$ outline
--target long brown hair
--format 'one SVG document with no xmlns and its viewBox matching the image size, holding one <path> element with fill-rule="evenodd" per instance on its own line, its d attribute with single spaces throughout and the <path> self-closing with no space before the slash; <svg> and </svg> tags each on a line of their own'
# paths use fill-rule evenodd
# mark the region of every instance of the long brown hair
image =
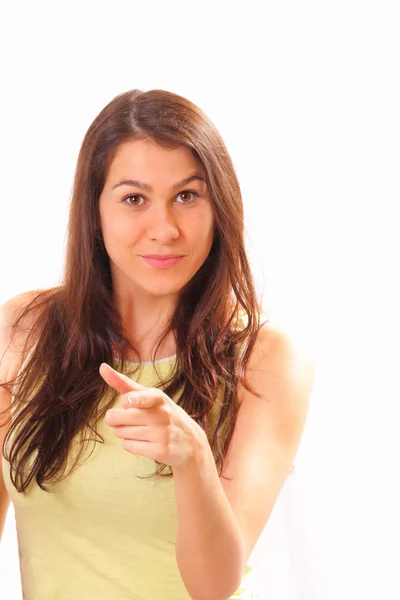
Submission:
<svg viewBox="0 0 400 600">
<path fill-rule="evenodd" d="M 215 216 L 215 236 L 212 248 L 204 264 L 181 293 L 179 305 L 159 340 L 158 347 L 170 331 L 174 333 L 177 351 L 176 365 L 171 376 L 159 385 L 171 397 L 179 395 L 177 402 L 206 431 L 220 475 L 231 439 L 238 412 L 237 388 L 240 381 L 249 389 L 242 376 L 258 331 L 261 310 L 245 249 L 242 197 L 233 164 L 222 139 L 212 122 L 195 104 L 180 96 L 164 90 L 143 91 L 135 89 L 116 96 L 96 117 L 84 137 L 77 161 L 70 211 L 65 265 L 61 285 L 37 294 L 14 323 L 13 336 L 28 313 L 34 316 L 25 344 L 31 350 L 17 377 L 2 385 L 14 394 L 11 424 L 6 436 L 3 452 L 11 467 L 11 480 L 19 492 L 25 492 L 33 478 L 43 490 L 48 491 L 47 482 L 61 480 L 78 465 L 79 454 L 72 468 L 65 474 L 69 452 L 73 438 L 83 431 L 92 431 L 101 443 L 105 441 L 96 431 L 96 423 L 114 403 L 118 393 L 112 393 L 98 372 L 101 363 L 118 364 L 123 369 L 128 352 L 140 356 L 123 329 L 120 317 L 113 306 L 110 264 L 101 235 L 98 204 L 110 164 L 119 145 L 125 141 L 149 138 L 166 147 L 187 146 L 204 169 Z M 221 386 L 224 394 L 216 425 L 212 428 L 210 416 Z M 237 326 L 241 313 L 247 316 L 242 328 Z M 156 462 L 159 468 L 153 475 L 162 474 L 166 465 Z M 100 407 L 105 396 L 110 400 Z"/>
</svg>

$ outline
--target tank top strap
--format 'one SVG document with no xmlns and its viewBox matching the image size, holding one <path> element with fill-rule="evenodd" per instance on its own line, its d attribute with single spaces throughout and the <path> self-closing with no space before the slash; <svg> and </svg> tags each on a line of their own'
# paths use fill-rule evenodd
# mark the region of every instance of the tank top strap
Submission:
<svg viewBox="0 0 400 600">
<path fill-rule="evenodd" d="M 245 328 L 248 322 L 248 318 L 247 313 L 243 310 L 238 312 L 236 324 L 236 330 L 240 330 Z M 267 315 L 263 312 L 260 313 L 259 328 L 261 328 L 265 324 L 270 321 Z M 245 351 L 246 347 L 246 338 L 240 342 L 236 351 L 241 355 L 243 355 Z"/>
</svg>

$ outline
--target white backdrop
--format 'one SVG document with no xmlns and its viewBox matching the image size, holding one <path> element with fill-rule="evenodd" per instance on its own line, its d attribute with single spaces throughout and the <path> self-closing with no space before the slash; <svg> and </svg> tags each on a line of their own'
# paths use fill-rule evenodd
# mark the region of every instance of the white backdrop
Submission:
<svg viewBox="0 0 400 600">
<path fill-rule="evenodd" d="M 69 200 L 75 163 L 83 135 L 99 111 L 118 93 L 134 88 L 161 88 L 184 95 L 202 108 L 219 128 L 233 159 L 243 192 L 250 255 L 268 313 L 301 336 L 317 358 L 317 372 L 309 415 L 293 475 L 289 477 L 254 554 L 258 564 L 265 600 L 344 600 L 358 598 L 397 598 L 400 594 L 396 572 L 400 531 L 396 490 L 398 444 L 399 300 L 397 258 L 400 252 L 396 209 L 399 204 L 399 20 L 395 2 L 254 2 L 154 2 L 0 2 L 1 95 L 0 303 L 20 292 L 56 284 L 61 275 Z M 14 519 L 11 506 L 0 550 L 0 596 L 5 600 L 21 598 Z"/>
</svg>

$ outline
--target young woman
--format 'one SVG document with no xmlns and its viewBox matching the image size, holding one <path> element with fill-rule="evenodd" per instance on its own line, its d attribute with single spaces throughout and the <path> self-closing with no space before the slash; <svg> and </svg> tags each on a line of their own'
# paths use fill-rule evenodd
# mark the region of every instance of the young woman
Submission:
<svg viewBox="0 0 400 600">
<path fill-rule="evenodd" d="M 127 599 L 132 600 L 216 600 L 257 597 L 250 584 L 250 555 L 268 519 L 294 460 L 304 427 L 314 376 L 314 361 L 286 331 L 262 318 L 245 250 L 242 198 L 232 162 L 218 131 L 202 111 L 185 98 L 163 90 L 133 90 L 117 96 L 99 114 L 86 132 L 78 158 L 70 214 L 65 270 L 60 286 L 22 294 L 6 302 L 1 309 L 0 366 L 2 473 L 0 480 L 0 531 L 11 499 L 15 510 L 23 591 L 25 600 Z"/>
</svg>

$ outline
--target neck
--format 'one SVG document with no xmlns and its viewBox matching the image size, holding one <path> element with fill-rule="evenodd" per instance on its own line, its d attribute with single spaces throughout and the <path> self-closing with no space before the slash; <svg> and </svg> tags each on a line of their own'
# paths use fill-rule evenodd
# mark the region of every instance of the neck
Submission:
<svg viewBox="0 0 400 600">
<path fill-rule="evenodd" d="M 156 348 L 161 335 L 171 318 L 176 307 L 176 299 L 169 297 L 149 297 L 145 298 L 126 294 L 125 295 L 114 293 L 113 299 L 115 308 L 118 312 L 121 318 L 125 335 L 139 352 L 142 361 L 152 360 L 152 354 Z M 170 331 L 159 347 L 155 358 L 158 359 L 170 356 L 176 353 L 175 339 L 172 331 Z"/>
</svg>

